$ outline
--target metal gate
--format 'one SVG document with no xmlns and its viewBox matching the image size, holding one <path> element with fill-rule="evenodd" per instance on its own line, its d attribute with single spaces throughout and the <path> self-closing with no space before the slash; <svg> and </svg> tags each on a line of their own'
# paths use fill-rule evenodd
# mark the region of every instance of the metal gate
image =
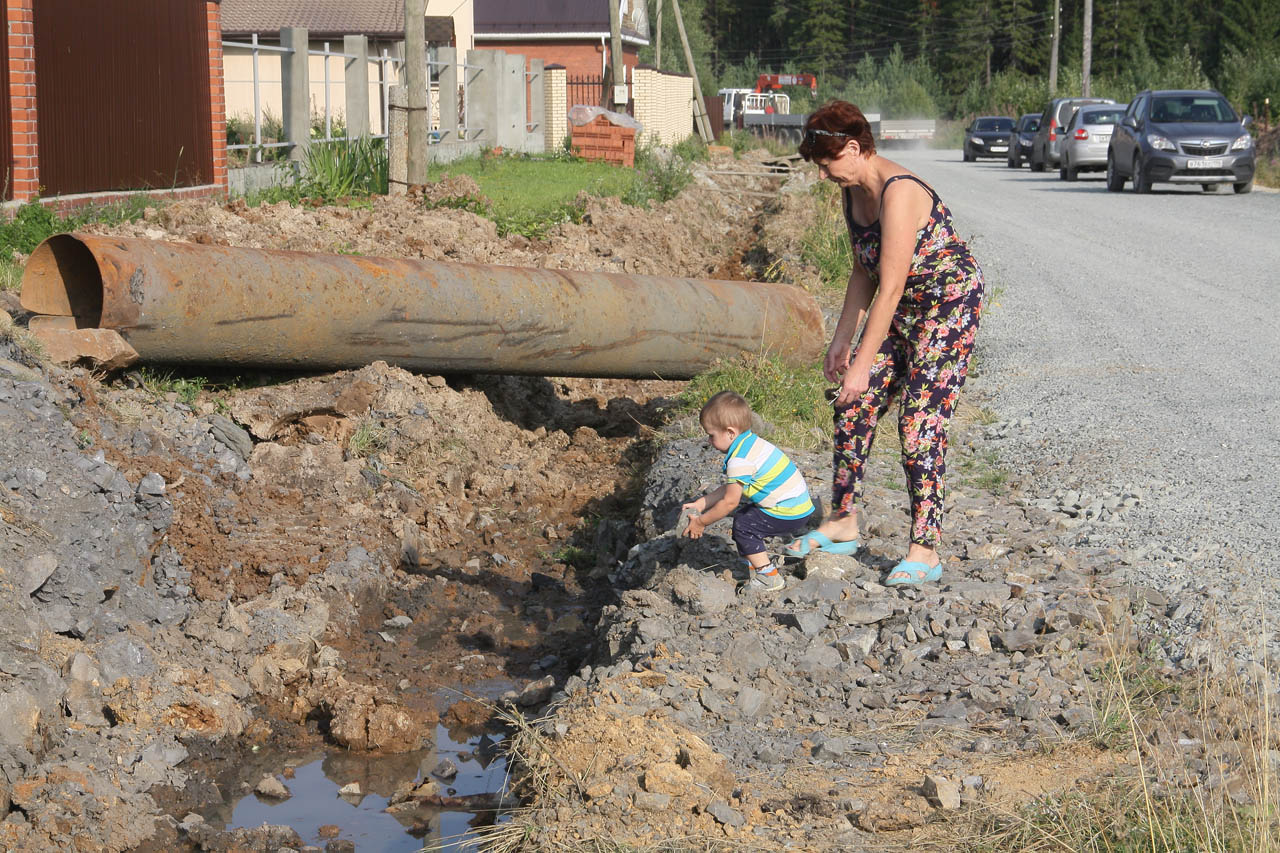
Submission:
<svg viewBox="0 0 1280 853">
<path fill-rule="evenodd" d="M 40 0 L 34 4 L 34 24 L 39 172 L 43 195 L 117 190 L 167 188 L 213 183 L 208 31 L 205 0 Z"/>
</svg>

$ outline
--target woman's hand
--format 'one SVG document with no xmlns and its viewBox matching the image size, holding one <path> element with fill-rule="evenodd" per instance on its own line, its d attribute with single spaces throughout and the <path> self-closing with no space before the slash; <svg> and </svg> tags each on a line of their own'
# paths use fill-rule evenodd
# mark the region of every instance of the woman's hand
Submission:
<svg viewBox="0 0 1280 853">
<path fill-rule="evenodd" d="M 691 539 L 697 539 L 701 537 L 706 526 L 701 520 L 699 516 L 694 516 L 689 519 L 684 535 Z"/>
<path fill-rule="evenodd" d="M 844 372 L 839 394 L 834 402 L 835 406 L 840 408 L 850 406 L 869 389 L 869 369 L 860 367 L 856 362 Z"/>
<path fill-rule="evenodd" d="M 827 351 L 824 361 L 823 369 L 824 377 L 831 382 L 840 381 L 848 366 L 850 358 L 850 346 L 848 342 L 841 343 L 838 339 L 834 339 Z"/>
</svg>

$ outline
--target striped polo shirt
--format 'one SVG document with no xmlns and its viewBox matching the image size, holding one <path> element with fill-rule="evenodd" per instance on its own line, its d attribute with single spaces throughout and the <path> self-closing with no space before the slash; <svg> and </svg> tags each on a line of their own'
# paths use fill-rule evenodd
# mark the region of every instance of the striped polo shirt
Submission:
<svg viewBox="0 0 1280 853">
<path fill-rule="evenodd" d="M 740 435 L 729 447 L 724 462 L 724 471 L 729 479 L 742 485 L 746 497 L 771 516 L 786 519 L 803 518 L 815 510 L 802 476 L 794 464 L 777 447 L 748 430 Z"/>
</svg>

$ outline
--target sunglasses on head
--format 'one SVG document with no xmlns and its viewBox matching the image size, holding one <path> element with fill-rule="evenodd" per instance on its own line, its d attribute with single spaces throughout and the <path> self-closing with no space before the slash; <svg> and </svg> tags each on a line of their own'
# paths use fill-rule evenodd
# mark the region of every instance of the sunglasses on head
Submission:
<svg viewBox="0 0 1280 853">
<path fill-rule="evenodd" d="M 804 134 L 804 142 L 808 144 L 813 144 L 816 140 L 816 136 L 822 136 L 840 138 L 853 138 L 851 134 L 814 128 L 812 129 L 807 129 Z"/>
</svg>

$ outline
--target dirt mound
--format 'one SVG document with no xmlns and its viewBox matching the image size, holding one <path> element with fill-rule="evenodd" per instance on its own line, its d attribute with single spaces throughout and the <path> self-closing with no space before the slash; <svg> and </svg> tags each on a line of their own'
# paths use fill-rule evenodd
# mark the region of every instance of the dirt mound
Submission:
<svg viewBox="0 0 1280 853">
<path fill-rule="evenodd" d="M 494 222 L 467 210 L 436 206 L 443 201 L 480 197 L 473 180 L 461 178 L 428 187 L 422 199 L 406 196 L 378 197 L 349 206 L 295 206 L 285 202 L 250 208 L 242 199 L 220 204 L 204 200 L 179 202 L 149 211 L 143 221 L 113 226 L 87 226 L 88 232 L 162 240 L 319 253 L 411 258 L 489 264 L 689 277 L 709 277 L 733 254 L 753 242 L 752 224 L 762 209 L 761 200 L 708 191 L 687 191 L 669 202 L 647 208 L 628 206 L 615 198 L 585 198 L 582 222 L 557 225 L 545 240 L 533 241 L 519 234 L 500 236 Z"/>
</svg>

